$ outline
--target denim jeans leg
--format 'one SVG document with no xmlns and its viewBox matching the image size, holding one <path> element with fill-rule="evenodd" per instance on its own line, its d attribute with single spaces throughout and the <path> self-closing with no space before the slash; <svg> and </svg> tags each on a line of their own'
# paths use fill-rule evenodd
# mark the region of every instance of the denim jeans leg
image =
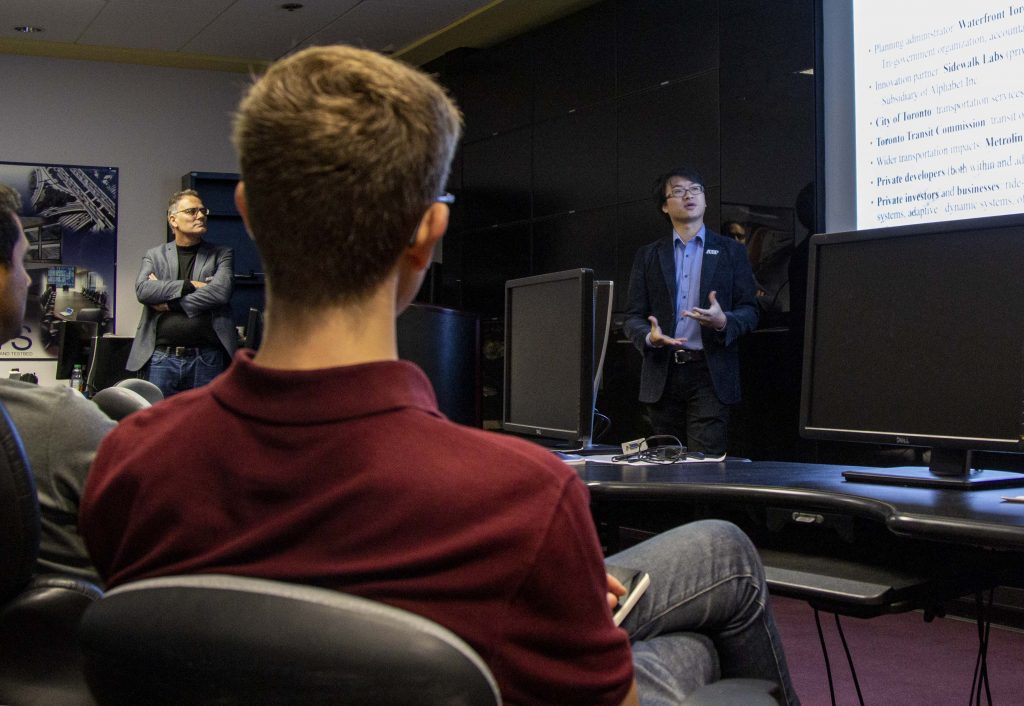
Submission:
<svg viewBox="0 0 1024 706">
<path fill-rule="evenodd" d="M 679 663 L 679 643 L 662 641 L 658 638 L 696 632 L 711 639 L 722 677 L 749 677 L 769 680 L 782 685 L 788 706 L 800 704 L 794 692 L 776 626 L 770 612 L 763 568 L 755 549 L 744 533 L 729 522 L 706 520 L 678 527 L 607 558 L 607 563 L 646 570 L 651 576 L 651 586 L 622 624 L 634 642 L 636 674 L 641 700 L 644 704 L 668 703 L 665 691 L 677 687 L 676 703 L 698 682 L 683 672 L 693 668 L 693 659 Z M 673 685 L 663 676 L 678 673 Z M 654 665 L 661 660 L 660 672 Z"/>
<path fill-rule="evenodd" d="M 201 354 L 188 360 L 185 373 L 185 379 L 190 383 L 188 388 L 198 388 L 209 383 L 226 368 L 225 355 L 219 348 L 204 348 Z"/>
<path fill-rule="evenodd" d="M 180 391 L 181 360 L 162 352 L 157 351 L 153 353 L 148 364 L 146 376 L 149 381 L 158 386 L 166 399 Z"/>
</svg>

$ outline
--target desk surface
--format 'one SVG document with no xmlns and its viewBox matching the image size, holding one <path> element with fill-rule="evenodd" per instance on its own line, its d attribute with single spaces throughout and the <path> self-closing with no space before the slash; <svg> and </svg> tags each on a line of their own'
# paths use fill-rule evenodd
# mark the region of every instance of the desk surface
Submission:
<svg viewBox="0 0 1024 706">
<path fill-rule="evenodd" d="M 617 498 L 728 501 L 791 507 L 798 510 L 840 512 L 881 522 L 893 533 L 912 538 L 1003 549 L 1024 550 L 1024 504 L 1001 502 L 1001 496 L 1024 494 L 1024 476 L 1021 489 L 961 490 L 935 489 L 846 482 L 841 473 L 854 467 L 783 462 L 727 462 L 715 464 L 679 464 L 644 467 L 589 463 L 576 469 L 596 500 Z"/>
</svg>

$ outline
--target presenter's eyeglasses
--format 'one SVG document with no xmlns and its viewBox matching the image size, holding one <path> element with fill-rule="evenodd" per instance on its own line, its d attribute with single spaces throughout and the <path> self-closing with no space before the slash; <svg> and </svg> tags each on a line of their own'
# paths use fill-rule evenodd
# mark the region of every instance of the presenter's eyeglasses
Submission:
<svg viewBox="0 0 1024 706">
<path fill-rule="evenodd" d="M 695 196 L 703 194 L 705 190 L 703 186 L 698 184 L 694 184 L 689 187 L 679 187 L 673 188 L 670 194 L 665 198 L 683 198 L 688 195 Z"/>
<path fill-rule="evenodd" d="M 195 218 L 198 214 L 202 214 L 204 216 L 208 216 L 210 212 L 210 209 L 205 207 L 192 207 L 173 212 L 171 216 L 180 213 L 185 213 L 191 218 Z"/>
</svg>

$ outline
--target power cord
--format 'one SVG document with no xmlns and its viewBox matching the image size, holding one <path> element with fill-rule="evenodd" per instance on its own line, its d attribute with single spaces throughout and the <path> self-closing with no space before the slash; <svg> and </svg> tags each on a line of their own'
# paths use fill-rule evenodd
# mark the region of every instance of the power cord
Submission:
<svg viewBox="0 0 1024 706">
<path fill-rule="evenodd" d="M 610 418 L 595 408 L 594 412 L 595 424 L 595 428 L 592 434 L 592 441 L 597 442 L 608 432 L 612 425 Z M 596 422 L 599 421 L 602 423 L 600 428 L 598 430 Z"/>
<path fill-rule="evenodd" d="M 987 668 L 987 653 L 991 624 L 991 611 L 994 595 L 994 589 L 989 589 L 988 601 L 986 606 L 982 590 L 975 593 L 975 600 L 977 608 L 977 617 L 976 621 L 979 640 L 979 649 L 972 681 L 971 692 L 968 705 L 981 706 L 982 702 L 981 698 L 983 686 L 988 705 L 991 706 L 992 700 Z"/>
<path fill-rule="evenodd" d="M 634 446 L 636 450 L 612 457 L 611 461 L 637 461 L 668 464 L 677 462 L 687 457 L 697 457 L 697 453 L 688 454 L 686 446 L 682 444 L 677 437 L 670 435 L 653 435 L 637 442 L 627 442 Z"/>
<path fill-rule="evenodd" d="M 836 706 L 835 688 L 829 655 L 822 628 L 819 609 L 813 607 L 815 622 L 824 659 L 832 706 Z M 844 650 L 860 706 L 864 706 L 864 701 L 858 678 L 851 653 L 842 627 L 839 614 L 833 613 L 835 622 L 842 646 Z"/>
</svg>

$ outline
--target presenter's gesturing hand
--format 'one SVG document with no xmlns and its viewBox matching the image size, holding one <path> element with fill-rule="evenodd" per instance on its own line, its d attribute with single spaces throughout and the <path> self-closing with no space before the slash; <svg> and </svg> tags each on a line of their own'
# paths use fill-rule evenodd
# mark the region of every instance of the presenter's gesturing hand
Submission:
<svg viewBox="0 0 1024 706">
<path fill-rule="evenodd" d="M 660 328 L 657 318 L 653 315 L 647 317 L 651 325 L 651 329 L 646 342 L 652 347 L 659 348 L 665 346 L 680 346 L 688 339 L 682 338 L 673 338 L 665 335 Z"/>
<path fill-rule="evenodd" d="M 701 308 L 695 307 L 692 309 L 683 311 L 682 315 L 695 319 L 701 326 L 710 327 L 717 331 L 723 330 L 727 324 L 727 319 L 725 314 L 717 300 L 715 291 L 710 291 L 709 296 L 710 307 L 706 308 Z"/>
</svg>

